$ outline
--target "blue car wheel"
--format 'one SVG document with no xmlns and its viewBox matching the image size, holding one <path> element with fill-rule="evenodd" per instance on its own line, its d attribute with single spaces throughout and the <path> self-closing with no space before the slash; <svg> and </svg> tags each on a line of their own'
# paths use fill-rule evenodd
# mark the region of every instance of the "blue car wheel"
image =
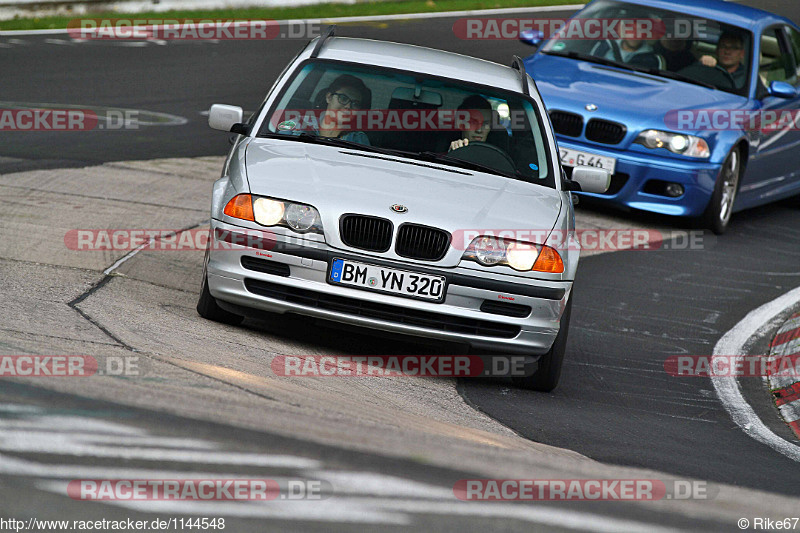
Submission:
<svg viewBox="0 0 800 533">
<path fill-rule="evenodd" d="M 728 155 L 720 171 L 714 192 L 703 216 L 703 226 L 719 235 L 725 232 L 729 224 L 739 185 L 742 167 L 741 162 L 741 153 L 739 148 L 734 147 Z"/>
</svg>

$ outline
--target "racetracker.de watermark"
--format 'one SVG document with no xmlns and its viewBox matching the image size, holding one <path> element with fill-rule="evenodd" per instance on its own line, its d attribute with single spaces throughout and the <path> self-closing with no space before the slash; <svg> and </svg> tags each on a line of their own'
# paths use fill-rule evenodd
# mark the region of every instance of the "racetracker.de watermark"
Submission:
<svg viewBox="0 0 800 533">
<path fill-rule="evenodd" d="M 512 229 L 476 228 L 453 231 L 451 245 L 458 250 L 467 250 L 475 240 L 486 237 L 495 239 L 500 242 L 501 246 L 513 243 L 524 243 L 545 244 L 559 250 L 601 251 L 606 252 L 628 250 L 661 251 L 670 250 L 705 250 L 707 243 L 707 237 L 704 232 L 699 230 L 662 232 L 662 231 L 639 228 L 581 229 L 566 232 L 558 230 L 540 229 Z"/>
<path fill-rule="evenodd" d="M 68 250 L 88 252 L 103 251 L 130 251 L 138 249 L 150 251 L 204 251 L 210 247 L 214 250 L 240 250 L 244 247 L 262 251 L 278 251 L 308 245 L 307 241 L 299 236 L 284 233 L 278 234 L 268 229 L 263 230 L 239 228 L 235 230 L 215 229 L 215 239 L 210 239 L 209 229 L 130 229 L 71 229 L 64 235 L 64 244 Z M 573 232 L 545 229 L 517 229 L 476 228 L 454 230 L 451 235 L 451 246 L 457 250 L 466 251 L 476 238 L 485 237 L 498 240 L 502 247 L 509 243 L 522 243 L 545 244 L 558 250 L 607 251 L 635 250 L 654 251 L 697 251 L 706 249 L 709 245 L 710 236 L 699 230 L 685 231 L 679 230 L 667 232 L 638 228 L 600 229 L 579 229 Z"/>
<path fill-rule="evenodd" d="M 92 109 L 56 109 L 34 108 L 0 108 L 0 131 L 36 132 L 51 131 L 73 132 L 78 131 L 105 130 L 139 129 L 138 111 L 133 110 L 121 110 L 107 109 L 100 115 Z"/>
<path fill-rule="evenodd" d="M 0 378 L 7 377 L 79 377 L 102 376 L 140 376 L 139 356 L 100 356 L 96 357 L 85 355 L 0 355 Z"/>
<path fill-rule="evenodd" d="M 322 23 L 317 22 L 305 22 L 281 23 L 275 20 L 265 19 L 193 19 L 117 18 L 88 18 L 71 20 L 66 27 L 71 39 L 78 40 L 110 39 L 117 40 L 269 40 L 280 39 L 311 39 L 321 34 Z"/>
<path fill-rule="evenodd" d="M 677 480 L 669 482 L 652 479 L 464 479 L 455 483 L 453 490 L 455 497 L 464 501 L 654 501 L 666 499 L 684 500 L 695 499 L 711 499 L 717 491 L 709 488 L 705 481 Z"/>
<path fill-rule="evenodd" d="M 277 376 L 284 377 L 428 377 L 451 378 L 482 377 L 526 377 L 533 369 L 525 366 L 526 358 L 522 356 L 434 355 L 364 356 L 280 355 L 272 359 L 271 369 Z"/>
<path fill-rule="evenodd" d="M 672 356 L 666 359 L 664 366 L 665 371 L 672 376 L 681 377 L 757 377 L 776 376 L 800 378 L 800 353 L 793 356 L 772 358 L 767 356 L 757 355 L 732 355 L 698 356 L 685 355 L 679 356 Z"/>
<path fill-rule="evenodd" d="M 664 119 L 665 125 L 671 129 L 681 131 L 758 131 L 765 133 L 787 130 L 795 130 L 800 129 L 800 110 L 794 109 L 752 110 L 731 109 L 678 109 L 668 111 Z"/>
<path fill-rule="evenodd" d="M 327 129 L 335 129 L 339 131 L 377 131 L 400 132 L 427 131 L 446 131 L 459 132 L 482 127 L 486 119 L 480 110 L 460 109 L 413 109 L 409 110 L 387 109 L 351 109 L 347 110 L 307 109 L 280 109 L 273 114 L 269 123 L 280 132 L 315 132 Z M 524 131 L 528 125 L 526 112 L 519 110 L 508 110 L 502 117 L 496 111 L 488 120 L 488 126 L 492 129 L 506 128 L 518 131 Z"/>
<path fill-rule="evenodd" d="M 617 40 L 621 39 L 650 40 L 663 38 L 672 39 L 701 39 L 709 36 L 709 21 L 698 19 L 618 18 L 460 18 L 453 25 L 453 32 L 457 38 L 467 40 L 519 40 L 521 33 L 538 32 L 539 38 L 546 39 L 554 37 L 563 40 Z"/>
<path fill-rule="evenodd" d="M 277 242 L 275 233 L 268 230 L 260 230 L 238 229 L 234 231 L 216 229 L 216 239 L 210 239 L 209 229 L 71 229 L 64 235 L 64 244 L 71 251 L 130 251 L 138 249 L 152 251 L 205 251 L 210 245 L 216 250 L 229 250 L 238 249 L 242 246 L 259 250 L 272 250 Z"/>
<path fill-rule="evenodd" d="M 294 479 L 278 481 L 271 479 L 215 479 L 84 479 L 70 481 L 67 487 L 67 495 L 74 500 L 93 501 L 261 501 L 284 500 L 322 500 L 331 497 L 333 490 L 332 484 L 326 480 Z"/>
</svg>

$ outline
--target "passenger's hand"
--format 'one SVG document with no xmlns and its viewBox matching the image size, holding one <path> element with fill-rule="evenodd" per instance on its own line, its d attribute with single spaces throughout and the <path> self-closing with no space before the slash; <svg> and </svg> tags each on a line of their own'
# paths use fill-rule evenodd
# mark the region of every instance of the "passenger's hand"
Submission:
<svg viewBox="0 0 800 533">
<path fill-rule="evenodd" d="M 450 146 L 449 151 L 452 151 L 462 147 L 468 146 L 470 140 L 466 139 L 460 139 L 455 141 L 451 142 Z"/>
<path fill-rule="evenodd" d="M 712 56 L 708 55 L 703 55 L 700 59 L 701 64 L 708 67 L 716 67 L 717 63 L 717 59 Z"/>
</svg>

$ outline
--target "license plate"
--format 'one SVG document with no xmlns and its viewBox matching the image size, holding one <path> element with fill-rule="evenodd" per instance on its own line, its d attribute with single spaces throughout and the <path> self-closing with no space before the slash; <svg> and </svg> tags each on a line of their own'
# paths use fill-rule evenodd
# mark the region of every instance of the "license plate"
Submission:
<svg viewBox="0 0 800 533">
<path fill-rule="evenodd" d="M 580 166 L 589 166 L 608 170 L 613 174 L 615 170 L 616 162 L 615 158 L 603 156 L 581 151 L 564 148 L 559 148 L 561 161 L 562 165 L 571 167 Z"/>
<path fill-rule="evenodd" d="M 345 285 L 362 289 L 437 302 L 443 301 L 445 293 L 446 281 L 445 277 L 401 270 L 357 262 L 339 258 L 334 258 L 328 277 L 330 284 Z"/>
</svg>

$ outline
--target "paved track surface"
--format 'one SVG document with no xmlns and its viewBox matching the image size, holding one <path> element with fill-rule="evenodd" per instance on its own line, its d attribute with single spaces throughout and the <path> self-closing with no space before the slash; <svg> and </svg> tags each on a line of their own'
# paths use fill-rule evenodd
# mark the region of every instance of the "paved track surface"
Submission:
<svg viewBox="0 0 800 533">
<path fill-rule="evenodd" d="M 0 389 L 0 516 L 60 518 L 197 515 L 185 505 L 127 506 L 72 502 L 64 497 L 64 481 L 99 472 L 119 477 L 200 472 L 269 477 L 330 479 L 334 493 L 347 499 L 268 509 L 252 505 L 214 510 L 236 521 L 242 531 L 259 529 L 253 519 L 287 519 L 297 530 L 352 530 L 356 516 L 374 520 L 368 528 L 423 527 L 428 530 L 551 529 L 569 524 L 575 529 L 640 530 L 658 526 L 729 531 L 737 513 L 780 513 L 796 507 L 797 502 L 722 486 L 714 501 L 631 505 L 587 504 L 453 508 L 452 482 L 470 475 L 509 477 L 631 477 L 647 475 L 639 470 L 611 469 L 545 445 L 562 447 L 608 463 L 657 470 L 653 478 L 692 477 L 790 496 L 798 495 L 797 464 L 748 438 L 729 419 L 705 378 L 671 378 L 662 366 L 668 355 L 710 354 L 715 341 L 749 311 L 800 283 L 796 200 L 737 215 L 729 234 L 719 240 L 706 234 L 704 251 L 626 252 L 584 258 L 579 274 L 563 385 L 551 396 L 514 390 L 501 380 L 459 382 L 457 391 L 477 412 L 465 405 L 449 380 L 415 382 L 376 380 L 354 385 L 343 395 L 341 385 L 268 379 L 268 357 L 284 353 L 418 353 L 421 346 L 323 327 L 309 340 L 307 322 L 288 319 L 229 328 L 200 321 L 193 312 L 202 254 L 185 252 L 139 254 L 107 277 L 100 273 L 123 255 L 118 253 L 87 254 L 64 252 L 63 236 L 69 229 L 83 227 L 203 228 L 209 188 L 219 169 L 219 157 L 138 164 L 130 160 L 221 155 L 228 149 L 223 135 L 208 129 L 202 111 L 216 101 L 256 109 L 265 90 L 302 43 L 292 41 L 146 44 L 70 43 L 66 36 L 0 37 L 3 102 L 134 109 L 169 115 L 182 123 L 116 132 L 0 133 L 0 185 L 5 208 L 1 216 L 0 271 L 7 313 L 1 322 L 0 353 L 80 353 L 143 358 L 145 377 L 128 380 L 108 376 L 83 383 L 43 380 L 38 388 L 25 381 Z M 452 50 L 502 62 L 530 50 L 514 42 L 473 42 L 456 40 L 446 19 L 342 27 L 341 34 L 403 41 Z M 102 446 L 130 446 L 131 441 L 110 436 L 137 437 L 159 453 L 182 438 L 181 447 L 221 453 L 192 462 L 154 461 L 145 453 L 125 459 L 103 457 Z M 584 208 L 579 217 L 585 226 L 675 228 L 668 219 Z M 750 403 L 781 436 L 792 439 L 759 381 L 742 383 Z M 30 444 L 77 439 L 77 454 Z M 798 20 L 798 8 L 789 1 L 767 6 Z M 284 465 L 239 453 L 292 456 Z M 382 498 L 375 487 L 389 485 Z"/>
</svg>

